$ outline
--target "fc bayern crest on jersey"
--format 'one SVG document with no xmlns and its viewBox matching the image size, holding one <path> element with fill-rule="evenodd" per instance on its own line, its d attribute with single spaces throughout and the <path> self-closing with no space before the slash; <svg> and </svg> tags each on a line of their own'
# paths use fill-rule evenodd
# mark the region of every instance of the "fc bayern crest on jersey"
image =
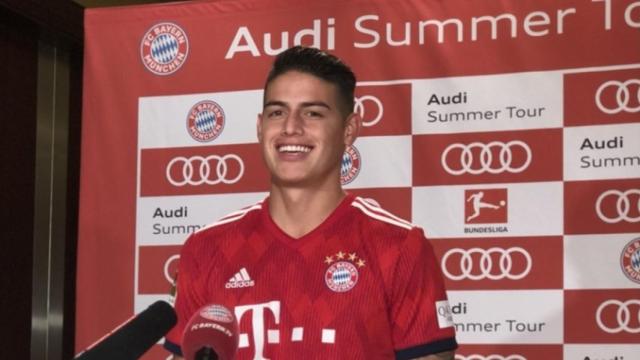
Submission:
<svg viewBox="0 0 640 360">
<path fill-rule="evenodd" d="M 166 22 L 154 25 L 147 31 L 142 40 L 140 48 L 142 61 L 146 68 L 153 73 L 157 75 L 170 75 L 179 69 L 185 63 L 189 49 L 189 44 L 187 35 L 182 28 L 175 24 Z"/>
<path fill-rule="evenodd" d="M 209 305 L 201 309 L 200 314 L 203 318 L 214 321 L 222 322 L 227 323 L 231 323 L 234 319 L 230 311 L 225 307 L 221 305 Z"/>
<path fill-rule="evenodd" d="M 340 261 L 333 264 L 328 268 L 325 274 L 325 280 L 328 287 L 335 292 L 345 292 L 350 290 L 356 285 L 359 276 L 357 268 L 352 263 L 344 261 Z"/>
<path fill-rule="evenodd" d="M 640 283 L 640 238 L 636 238 L 629 242 L 624 248 L 621 255 L 621 266 L 623 271 L 627 278 L 637 283 Z"/>
<path fill-rule="evenodd" d="M 223 130 L 225 123 L 225 115 L 221 106 L 215 102 L 210 100 L 205 100 L 194 105 L 189 111 L 187 118 L 187 128 L 191 136 L 196 140 L 200 142 L 210 142 L 217 138 Z"/>
<path fill-rule="evenodd" d="M 343 154 L 341 162 L 341 182 L 343 186 L 353 181 L 357 176 L 360 170 L 361 166 L 361 158 L 360 154 L 356 148 L 352 145 L 346 148 Z"/>
<path fill-rule="evenodd" d="M 361 268 L 365 266 L 365 261 L 354 253 L 339 251 L 338 253 L 325 257 L 324 263 L 329 265 L 324 275 L 325 283 L 329 289 L 335 292 L 345 292 L 354 288 L 358 282 L 359 276 L 358 268 Z"/>
</svg>

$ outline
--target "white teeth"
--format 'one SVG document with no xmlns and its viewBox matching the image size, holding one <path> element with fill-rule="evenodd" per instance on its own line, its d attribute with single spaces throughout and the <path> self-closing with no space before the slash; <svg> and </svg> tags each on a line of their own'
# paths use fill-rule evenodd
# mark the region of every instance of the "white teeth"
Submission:
<svg viewBox="0 0 640 360">
<path fill-rule="evenodd" d="M 310 147 L 302 145 L 283 145 L 278 148 L 279 152 L 301 152 L 306 153 L 310 151 L 311 149 Z"/>
</svg>

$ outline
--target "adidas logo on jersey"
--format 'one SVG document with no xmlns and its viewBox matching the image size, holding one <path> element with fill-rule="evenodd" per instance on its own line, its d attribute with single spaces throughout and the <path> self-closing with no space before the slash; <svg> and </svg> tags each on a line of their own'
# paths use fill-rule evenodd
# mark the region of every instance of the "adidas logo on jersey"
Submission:
<svg viewBox="0 0 640 360">
<path fill-rule="evenodd" d="M 225 288 L 229 289 L 232 288 L 237 288 L 252 287 L 255 285 L 255 281 L 251 279 L 246 269 L 244 267 L 239 271 L 232 277 L 228 281 L 225 285 Z"/>
</svg>

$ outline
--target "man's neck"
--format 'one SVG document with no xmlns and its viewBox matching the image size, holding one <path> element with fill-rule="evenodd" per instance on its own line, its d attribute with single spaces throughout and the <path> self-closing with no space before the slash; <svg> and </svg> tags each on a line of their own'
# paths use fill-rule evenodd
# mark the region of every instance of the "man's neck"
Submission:
<svg viewBox="0 0 640 360">
<path fill-rule="evenodd" d="M 313 230 L 321 224 L 336 208 L 340 203 L 346 194 L 339 186 L 333 188 L 311 191 L 307 189 L 295 188 L 286 188 L 273 186 L 270 192 L 269 203 L 269 211 L 273 221 L 277 224 L 280 229 L 293 238 L 300 238 Z"/>
</svg>

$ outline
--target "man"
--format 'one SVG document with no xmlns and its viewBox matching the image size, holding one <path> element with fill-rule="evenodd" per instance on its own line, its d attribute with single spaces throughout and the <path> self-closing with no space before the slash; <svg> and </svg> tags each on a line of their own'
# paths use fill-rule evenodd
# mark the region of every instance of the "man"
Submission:
<svg viewBox="0 0 640 360">
<path fill-rule="evenodd" d="M 441 274 L 431 246 L 424 237 L 422 230 L 361 199 L 344 192 L 340 182 L 341 159 L 346 147 L 356 141 L 361 119 L 353 112 L 355 77 L 349 68 L 334 56 L 313 48 L 294 47 L 277 56 L 265 86 L 263 112 L 258 116 L 257 131 L 264 159 L 271 174 L 270 196 L 260 203 L 229 215 L 192 235 L 181 251 L 176 302 L 179 323 L 167 337 L 166 348 L 178 354 L 181 334 L 187 321 L 198 308 L 208 303 L 222 304 L 235 311 L 242 334 L 237 359 L 246 359 L 453 359 L 453 351 L 457 346 Z"/>
</svg>

